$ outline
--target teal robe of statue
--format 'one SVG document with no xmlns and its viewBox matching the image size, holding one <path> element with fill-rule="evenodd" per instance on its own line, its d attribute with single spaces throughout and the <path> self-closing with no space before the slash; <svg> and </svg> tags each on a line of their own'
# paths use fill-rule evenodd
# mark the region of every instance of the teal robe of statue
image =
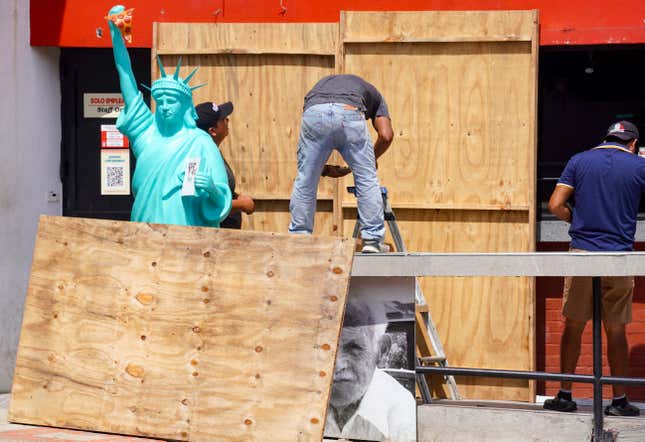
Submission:
<svg viewBox="0 0 645 442">
<path fill-rule="evenodd" d="M 135 198 L 131 216 L 131 221 L 170 224 L 217 227 L 230 211 L 232 201 L 223 159 L 216 145 L 207 133 L 197 128 L 183 128 L 173 136 L 167 137 L 162 136 L 156 124 L 155 117 L 139 93 L 132 103 L 128 103 L 117 119 L 117 128 L 129 138 L 137 161 L 132 183 L 132 188 Z M 181 192 L 187 159 L 200 158 L 199 173 L 209 170 L 215 185 L 225 197 L 216 203 L 205 191 L 196 190 L 196 196 L 182 196 Z"/>
</svg>

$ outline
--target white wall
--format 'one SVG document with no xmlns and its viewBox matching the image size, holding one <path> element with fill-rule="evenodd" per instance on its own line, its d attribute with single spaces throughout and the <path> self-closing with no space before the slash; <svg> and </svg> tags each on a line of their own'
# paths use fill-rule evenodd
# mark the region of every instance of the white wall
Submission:
<svg viewBox="0 0 645 442">
<path fill-rule="evenodd" d="M 61 197 L 61 185 L 59 177 L 61 127 L 60 114 L 59 49 L 31 47 L 29 43 L 29 0 L 0 0 L 0 288 L 0 393 L 10 391 L 24 303 L 27 288 L 35 235 L 40 214 L 61 215 L 61 202 L 48 202 L 48 191 L 54 191 Z"/>
</svg>

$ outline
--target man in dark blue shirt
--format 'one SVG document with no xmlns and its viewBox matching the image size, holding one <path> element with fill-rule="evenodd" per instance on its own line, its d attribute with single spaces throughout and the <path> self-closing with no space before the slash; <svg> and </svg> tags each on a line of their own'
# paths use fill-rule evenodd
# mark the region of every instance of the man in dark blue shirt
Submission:
<svg viewBox="0 0 645 442">
<path fill-rule="evenodd" d="M 608 252 L 633 250 L 634 237 L 641 194 L 645 189 L 645 159 L 636 155 L 639 134 L 636 126 L 626 120 L 611 125 L 602 144 L 592 149 L 573 156 L 567 164 L 549 201 L 549 209 L 557 218 L 570 223 L 571 251 Z M 608 341 L 608 357 L 612 376 L 627 376 L 628 350 L 625 327 L 632 317 L 631 306 L 634 282 L 634 277 L 602 277 L 602 318 Z M 592 283 L 590 277 L 565 277 L 562 309 L 566 320 L 561 342 L 561 369 L 563 373 L 574 373 L 581 349 L 581 337 L 587 321 L 592 318 Z M 623 385 L 613 385 L 614 399 L 604 412 L 609 415 L 632 416 L 639 415 L 639 409 L 628 403 Z M 544 402 L 544 408 L 559 411 L 575 411 L 577 407 L 571 396 L 571 382 L 563 382 L 557 396 Z M 566 202 L 574 195 L 575 207 L 571 208 Z"/>
</svg>

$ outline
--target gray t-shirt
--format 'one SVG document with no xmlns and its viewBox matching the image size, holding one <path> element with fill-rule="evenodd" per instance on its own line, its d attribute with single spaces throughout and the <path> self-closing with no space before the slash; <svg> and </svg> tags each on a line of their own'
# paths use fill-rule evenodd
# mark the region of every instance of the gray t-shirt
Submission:
<svg viewBox="0 0 645 442">
<path fill-rule="evenodd" d="M 321 79 L 305 96 L 304 106 L 304 110 L 314 105 L 332 103 L 339 103 L 348 104 L 356 107 L 365 114 L 366 119 L 373 119 L 378 116 L 384 116 L 389 118 L 389 114 L 386 102 L 375 87 L 361 78 L 355 75 L 331 75 Z"/>
</svg>

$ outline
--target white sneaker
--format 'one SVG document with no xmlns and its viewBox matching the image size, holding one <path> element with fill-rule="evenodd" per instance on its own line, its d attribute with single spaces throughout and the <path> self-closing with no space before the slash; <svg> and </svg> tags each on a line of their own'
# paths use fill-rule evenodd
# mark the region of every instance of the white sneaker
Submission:
<svg viewBox="0 0 645 442">
<path fill-rule="evenodd" d="M 385 253 L 390 251 L 390 247 L 377 240 L 363 240 L 363 246 L 361 252 L 364 253 Z"/>
</svg>

